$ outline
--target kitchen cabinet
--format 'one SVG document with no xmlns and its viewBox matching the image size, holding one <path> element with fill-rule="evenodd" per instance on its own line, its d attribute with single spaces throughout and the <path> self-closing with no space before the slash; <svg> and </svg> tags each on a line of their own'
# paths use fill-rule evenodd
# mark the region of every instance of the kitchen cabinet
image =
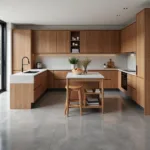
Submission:
<svg viewBox="0 0 150 150">
<path fill-rule="evenodd" d="M 149 69 L 150 63 L 150 41 L 149 43 L 150 35 L 150 9 L 148 8 L 147 8 L 138 13 L 136 17 L 137 21 L 137 78 L 137 89 L 138 87 L 137 95 L 138 101 L 142 107 L 143 105 L 144 107 L 144 111 L 145 115 L 150 115 L 150 95 L 149 91 L 150 87 L 150 73 Z M 141 86 L 140 84 L 141 82 Z"/>
<path fill-rule="evenodd" d="M 137 85 L 135 84 L 137 84 L 136 80 L 136 76 L 134 75 L 132 75 L 128 74 L 127 78 L 127 82 L 129 86 L 135 89 L 136 89 Z"/>
<path fill-rule="evenodd" d="M 56 53 L 56 31 L 52 31 L 48 30 L 50 31 L 45 30 L 47 31 L 41 30 L 34 30 L 32 34 L 33 34 L 33 38 L 31 39 L 33 39 L 32 44 L 33 42 L 33 50 L 35 54 L 47 54 L 52 53 L 50 54 Z"/>
<path fill-rule="evenodd" d="M 34 102 L 45 92 L 48 86 L 47 79 L 47 71 L 46 71 L 42 73 L 36 76 L 35 75 L 34 82 Z"/>
<path fill-rule="evenodd" d="M 137 103 L 144 108 L 145 106 L 145 95 L 144 92 L 145 94 L 144 80 L 144 79 L 137 77 Z"/>
<path fill-rule="evenodd" d="M 104 88 L 118 88 L 118 71 L 116 70 L 112 71 L 114 70 L 109 70 L 105 71 L 99 71 L 99 73 L 103 75 L 105 77 L 104 82 Z"/>
<path fill-rule="evenodd" d="M 137 43 L 135 42 L 137 42 L 136 29 L 136 23 L 134 23 L 124 28 L 121 32 L 121 51 L 122 53 L 131 52 L 136 52 Z"/>
<path fill-rule="evenodd" d="M 87 54 L 98 54 L 103 53 L 105 54 L 110 53 L 118 53 L 120 50 L 120 31 L 106 31 L 101 30 L 97 31 L 80 31 L 80 53 Z"/>
<path fill-rule="evenodd" d="M 41 73 L 34 76 L 32 75 L 30 76 L 31 80 L 26 80 L 29 81 L 25 83 L 23 82 L 20 83 L 14 82 L 10 84 L 10 108 L 13 109 L 31 109 L 31 104 L 35 102 L 47 89 L 47 71 L 43 71 L 45 72 L 41 72 Z M 25 74 L 25 76 L 24 79 L 29 79 L 25 77 L 27 76 Z M 17 78 L 19 78 L 18 74 L 16 77 Z M 31 81 L 33 80 L 34 82 Z"/>
<path fill-rule="evenodd" d="M 68 31 L 57 31 L 57 39 L 56 52 L 59 54 L 63 54 L 64 53 L 65 54 L 70 53 L 70 32 Z"/>
<path fill-rule="evenodd" d="M 24 66 L 24 70 L 26 70 L 31 69 L 33 64 L 32 65 L 32 60 L 31 43 L 31 30 L 15 29 L 13 29 L 12 32 L 12 72 L 17 72 L 21 71 L 22 65 L 22 59 L 25 55 L 26 56 L 29 58 L 30 64 Z M 25 58 L 24 63 L 28 64 L 26 63 L 28 63 L 26 59 Z"/>
<path fill-rule="evenodd" d="M 54 75 L 53 70 L 48 70 L 48 88 L 53 88 L 54 86 Z"/>
<path fill-rule="evenodd" d="M 137 76 L 143 78 L 144 78 L 145 74 L 145 15 L 144 11 L 142 12 L 140 12 L 137 16 L 137 56 L 136 54 L 137 60 L 136 60 L 137 62 Z"/>
</svg>

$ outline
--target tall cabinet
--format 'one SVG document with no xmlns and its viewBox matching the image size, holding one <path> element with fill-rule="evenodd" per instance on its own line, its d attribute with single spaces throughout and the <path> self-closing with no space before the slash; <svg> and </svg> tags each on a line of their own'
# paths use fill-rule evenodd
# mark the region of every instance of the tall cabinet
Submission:
<svg viewBox="0 0 150 150">
<path fill-rule="evenodd" d="M 137 100 L 140 105 L 145 108 L 144 109 L 145 115 L 150 115 L 150 96 L 149 92 L 150 86 L 150 68 L 149 70 L 150 62 L 150 40 L 149 42 L 150 36 L 150 9 L 149 8 L 145 9 L 137 14 Z"/>
<path fill-rule="evenodd" d="M 29 58 L 30 62 L 30 64 L 29 65 L 25 65 L 24 68 L 26 70 L 31 69 L 32 67 L 32 59 L 31 42 L 31 30 L 14 29 L 12 32 L 12 40 L 13 38 L 12 43 L 12 71 L 13 73 L 20 72 L 22 67 L 21 64 L 22 66 L 22 59 L 25 55 L 26 56 Z M 24 60 L 24 63 L 28 63 L 26 61 L 28 60 Z"/>
</svg>

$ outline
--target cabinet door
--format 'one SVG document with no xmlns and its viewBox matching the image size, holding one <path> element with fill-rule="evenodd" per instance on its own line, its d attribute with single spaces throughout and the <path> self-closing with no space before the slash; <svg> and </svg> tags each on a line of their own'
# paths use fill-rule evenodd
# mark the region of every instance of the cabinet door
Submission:
<svg viewBox="0 0 150 150">
<path fill-rule="evenodd" d="M 137 77 L 137 103 L 144 108 L 145 104 L 145 93 L 144 95 L 145 91 L 144 93 L 145 89 L 144 84 L 144 79 Z"/>
<path fill-rule="evenodd" d="M 33 47 L 34 53 L 38 54 L 51 53 L 56 53 L 56 31 L 33 31 Z"/>
<path fill-rule="evenodd" d="M 69 41 L 70 37 L 70 35 L 69 31 L 57 31 L 57 51 L 56 49 L 57 53 L 63 54 L 61 53 L 70 53 L 70 48 L 69 50 L 70 45 Z"/>
<path fill-rule="evenodd" d="M 14 29 L 12 33 L 12 58 L 13 62 L 12 65 L 12 69 L 13 71 L 17 71 L 21 70 L 22 66 L 22 59 L 25 55 L 26 56 L 29 58 L 30 62 L 30 64 L 26 65 L 24 66 L 24 70 L 26 70 L 31 69 L 32 65 L 31 54 L 31 30 L 22 30 Z M 27 64 L 28 62 L 25 58 L 24 63 L 26 63 Z"/>
<path fill-rule="evenodd" d="M 110 41 L 109 41 L 108 45 L 110 45 L 110 51 L 109 49 L 108 53 L 119 53 L 120 51 L 120 31 L 109 31 L 110 36 L 109 37 Z"/>
<path fill-rule="evenodd" d="M 144 17 L 145 19 L 144 14 L 146 13 L 140 12 L 137 16 L 137 55 L 136 53 L 137 61 L 137 76 L 143 78 L 144 78 L 144 73 L 145 75 L 144 71 L 145 67 L 144 59 L 145 61 L 145 21 Z"/>
<path fill-rule="evenodd" d="M 136 33 L 136 23 L 134 23 L 125 28 L 121 31 L 121 52 L 136 52 L 136 44 L 137 40 Z"/>
</svg>

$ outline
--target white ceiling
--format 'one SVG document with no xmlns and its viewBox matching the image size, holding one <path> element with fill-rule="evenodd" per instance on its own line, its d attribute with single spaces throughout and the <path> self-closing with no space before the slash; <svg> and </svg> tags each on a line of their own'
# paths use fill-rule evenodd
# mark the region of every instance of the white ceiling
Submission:
<svg viewBox="0 0 150 150">
<path fill-rule="evenodd" d="M 136 13 L 146 7 L 149 7 L 149 4 L 150 0 L 0 0 L 0 19 L 5 21 L 8 22 L 19 24 L 27 24 L 50 25 L 124 25 L 131 21 L 135 19 L 135 17 Z M 122 9 L 125 7 L 129 8 L 126 10 Z M 116 15 L 120 15 L 121 16 L 116 16 Z"/>
</svg>

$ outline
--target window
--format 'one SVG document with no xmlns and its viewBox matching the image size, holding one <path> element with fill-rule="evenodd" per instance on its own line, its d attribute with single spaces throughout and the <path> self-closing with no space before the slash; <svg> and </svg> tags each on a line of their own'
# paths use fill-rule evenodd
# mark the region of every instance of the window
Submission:
<svg viewBox="0 0 150 150">
<path fill-rule="evenodd" d="M 6 89 L 6 23 L 0 20 L 0 92 L 5 91 Z"/>
</svg>

